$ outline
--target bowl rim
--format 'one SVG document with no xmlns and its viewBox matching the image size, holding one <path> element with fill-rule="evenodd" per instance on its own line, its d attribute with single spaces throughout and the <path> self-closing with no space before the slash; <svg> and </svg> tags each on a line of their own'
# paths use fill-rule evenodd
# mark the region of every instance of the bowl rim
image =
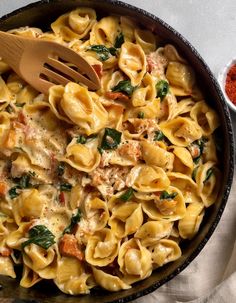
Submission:
<svg viewBox="0 0 236 303">
<path fill-rule="evenodd" d="M 171 26 L 164 21 L 162 19 L 143 9 L 119 0 L 99 0 L 110 5 L 121 7 L 128 10 L 136 11 L 153 22 L 159 24 L 167 30 L 170 31 L 181 40 L 184 45 L 191 49 L 191 52 L 203 66 L 210 79 L 219 98 L 225 117 L 225 124 L 227 128 L 229 144 L 229 158 L 227 159 L 229 163 L 229 172 L 225 183 L 225 187 L 222 193 L 222 197 L 220 205 L 213 222 L 206 234 L 194 251 L 187 257 L 181 265 L 168 275 L 162 279 L 154 283 L 150 286 L 144 289 L 128 295 L 124 295 L 124 297 L 110 301 L 105 301 L 108 303 L 122 303 L 129 302 L 138 298 L 146 295 L 154 291 L 164 284 L 172 279 L 185 269 L 198 255 L 204 247 L 212 235 L 218 224 L 225 208 L 232 184 L 234 173 L 234 144 L 233 129 L 231 119 L 224 92 L 222 90 L 216 78 L 213 74 L 205 61 L 192 44 L 181 34 Z M 42 4 L 59 3 L 65 0 L 39 0 L 39 1 L 28 4 L 17 9 L 0 17 L 0 23 L 11 17 L 15 16 L 22 12 L 30 9 L 40 7 Z M 29 303 L 32 301 L 29 298 Z"/>
<path fill-rule="evenodd" d="M 228 72 L 232 66 L 236 64 L 236 57 L 233 58 L 232 57 L 219 73 L 218 78 L 219 83 L 224 97 L 228 105 L 232 111 L 236 112 L 236 106 L 230 99 L 227 94 L 225 90 L 225 83 Z"/>
</svg>

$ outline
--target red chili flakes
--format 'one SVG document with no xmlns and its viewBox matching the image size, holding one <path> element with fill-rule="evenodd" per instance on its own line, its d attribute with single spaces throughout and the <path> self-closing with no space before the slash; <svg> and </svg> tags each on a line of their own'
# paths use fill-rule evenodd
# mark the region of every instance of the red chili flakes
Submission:
<svg viewBox="0 0 236 303">
<path fill-rule="evenodd" d="M 226 77 L 225 90 L 227 95 L 234 105 L 236 105 L 236 64 L 235 64 L 233 65 L 232 65 L 228 72 Z"/>
</svg>

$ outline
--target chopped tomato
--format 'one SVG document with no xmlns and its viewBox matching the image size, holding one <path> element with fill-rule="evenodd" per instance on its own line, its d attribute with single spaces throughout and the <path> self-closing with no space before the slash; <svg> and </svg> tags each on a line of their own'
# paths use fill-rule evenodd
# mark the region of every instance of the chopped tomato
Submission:
<svg viewBox="0 0 236 303">
<path fill-rule="evenodd" d="M 74 257 L 80 260 L 80 261 L 84 259 L 84 255 L 82 251 L 81 251 L 79 247 L 78 242 L 74 235 L 68 234 L 64 234 L 59 243 L 59 250 L 62 256 Z"/>
<path fill-rule="evenodd" d="M 103 73 L 103 69 L 101 64 L 95 64 L 91 66 L 93 67 L 93 68 L 97 74 L 99 78 L 101 78 Z"/>
<path fill-rule="evenodd" d="M 59 200 L 61 204 L 65 204 L 65 196 L 64 192 L 60 192 L 59 196 Z"/>
<path fill-rule="evenodd" d="M 7 184 L 4 182 L 0 182 L 0 195 L 4 196 L 6 194 L 7 190 Z"/>
<path fill-rule="evenodd" d="M 20 111 L 18 115 L 18 122 L 22 123 L 22 124 L 26 125 L 26 118 L 22 111 Z"/>
<path fill-rule="evenodd" d="M 122 101 L 128 101 L 129 99 L 129 97 L 123 93 L 121 92 L 106 92 L 105 95 L 108 98 L 113 100 L 117 100 L 118 99 Z"/>
</svg>

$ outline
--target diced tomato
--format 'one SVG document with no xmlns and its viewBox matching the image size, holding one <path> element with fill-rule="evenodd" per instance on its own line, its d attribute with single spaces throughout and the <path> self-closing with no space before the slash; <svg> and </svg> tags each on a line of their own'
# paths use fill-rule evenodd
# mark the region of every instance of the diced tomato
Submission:
<svg viewBox="0 0 236 303">
<path fill-rule="evenodd" d="M 74 235 L 68 234 L 64 234 L 59 243 L 59 250 L 62 256 L 74 257 L 80 260 L 80 261 L 84 259 L 84 255 L 82 251 L 81 251 L 79 247 L 78 242 Z"/>
<path fill-rule="evenodd" d="M 4 182 L 0 182 L 0 195 L 5 196 L 5 195 L 7 191 L 7 184 Z"/>
<path fill-rule="evenodd" d="M 128 101 L 129 99 L 129 97 L 121 92 L 106 92 L 105 95 L 107 98 L 114 100 L 117 100 L 118 99 L 122 101 Z"/>
<path fill-rule="evenodd" d="M 97 74 L 99 78 L 101 78 L 103 73 L 103 69 L 101 64 L 95 64 L 91 66 L 93 67 L 93 68 Z"/>
<path fill-rule="evenodd" d="M 147 65 L 147 72 L 151 73 L 155 64 L 154 63 L 152 59 L 148 56 L 146 57 Z"/>
<path fill-rule="evenodd" d="M 65 203 L 65 196 L 64 192 L 60 192 L 59 197 L 59 199 L 60 203 L 64 205 Z"/>
<path fill-rule="evenodd" d="M 18 115 L 18 122 L 22 123 L 22 124 L 26 125 L 26 118 L 22 111 L 20 111 Z"/>
</svg>

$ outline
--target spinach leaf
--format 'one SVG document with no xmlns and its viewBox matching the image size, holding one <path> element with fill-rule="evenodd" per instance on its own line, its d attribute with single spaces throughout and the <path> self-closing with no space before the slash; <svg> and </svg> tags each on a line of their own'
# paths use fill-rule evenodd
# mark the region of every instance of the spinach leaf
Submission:
<svg viewBox="0 0 236 303">
<path fill-rule="evenodd" d="M 22 107 L 27 103 L 15 103 L 15 106 L 18 107 Z"/>
<path fill-rule="evenodd" d="M 133 92 L 135 89 L 135 87 L 131 85 L 131 81 L 129 80 L 123 80 L 121 81 L 114 87 L 112 89 L 113 92 L 122 92 L 128 95 L 129 96 L 131 96 Z"/>
<path fill-rule="evenodd" d="M 9 113 L 12 113 L 13 111 L 13 109 L 11 105 L 10 104 L 6 107 L 6 111 Z"/>
<path fill-rule="evenodd" d="M 69 183 L 61 183 L 60 186 L 60 191 L 71 191 L 72 187 L 73 186 Z"/>
<path fill-rule="evenodd" d="M 20 178 L 16 178 L 15 177 L 14 182 L 18 184 L 17 185 L 11 188 L 8 192 L 9 195 L 11 199 L 13 199 L 19 195 L 19 191 L 18 193 L 17 189 L 24 189 L 32 187 L 32 184 L 30 182 L 30 177 L 31 175 L 29 171 L 29 173 L 24 175 Z"/>
<path fill-rule="evenodd" d="M 190 145 L 189 149 L 191 154 L 193 158 L 193 162 L 196 164 L 198 164 L 202 155 L 204 150 L 205 144 L 208 140 L 208 139 L 203 137 L 200 139 L 195 141 Z M 195 148 L 196 148 L 200 151 L 199 152 L 197 156 L 194 155 L 193 150 Z"/>
<path fill-rule="evenodd" d="M 42 225 L 36 225 L 29 230 L 29 240 L 26 241 L 22 243 L 22 248 L 32 243 L 37 245 L 47 250 L 49 247 L 55 243 L 54 238 L 55 240 L 55 236 L 52 233 L 46 226 Z"/>
<path fill-rule="evenodd" d="M 162 101 L 169 91 L 169 86 L 168 82 L 164 80 L 160 80 L 156 85 L 157 97 L 159 97 L 161 100 Z"/>
<path fill-rule="evenodd" d="M 204 182 L 205 183 L 208 181 L 213 174 L 214 173 L 212 168 L 211 168 L 207 170 L 206 175 Z"/>
<path fill-rule="evenodd" d="M 104 45 L 93 45 L 87 50 L 90 50 L 96 52 L 98 56 L 101 61 L 106 61 L 111 55 L 114 56 L 116 55 L 116 49 L 113 47 L 108 48 Z"/>
<path fill-rule="evenodd" d="M 114 46 L 116 47 L 114 48 L 120 48 L 121 46 L 124 42 L 124 36 L 122 32 L 120 32 L 116 38 Z"/>
<path fill-rule="evenodd" d="M 58 176 L 62 176 L 64 174 L 65 168 L 65 163 L 64 162 L 60 162 L 57 167 L 57 170 L 56 171 Z"/>
<path fill-rule="evenodd" d="M 20 179 L 18 185 L 19 183 L 19 188 L 23 189 L 31 187 L 30 180 L 30 176 L 28 173 L 27 175 L 23 175 Z"/>
<path fill-rule="evenodd" d="M 179 194 L 175 192 L 174 192 L 170 194 L 166 191 L 163 191 L 160 196 L 160 200 L 172 200 Z"/>
<path fill-rule="evenodd" d="M 85 144 L 87 140 L 86 139 L 83 135 L 79 135 L 77 138 L 76 143 L 83 144 Z"/>
<path fill-rule="evenodd" d="M 16 198 L 19 194 L 17 191 L 18 188 L 19 190 L 19 186 L 15 186 L 11 188 L 8 192 L 9 195 L 11 199 L 12 199 Z"/>
<path fill-rule="evenodd" d="M 109 128 L 105 128 L 105 132 L 103 137 L 102 140 L 101 145 L 101 149 L 106 150 L 112 149 L 116 149 L 120 143 L 121 141 L 121 134 L 123 134 L 115 129 Z"/>
<path fill-rule="evenodd" d="M 137 116 L 139 119 L 144 119 L 144 112 L 139 112 Z"/>
<path fill-rule="evenodd" d="M 130 188 L 126 190 L 127 191 L 123 193 L 119 198 L 124 201 L 126 201 L 130 200 L 133 196 L 133 192 L 134 192 L 133 188 Z"/>
<path fill-rule="evenodd" d="M 160 141 L 164 140 L 165 137 L 162 131 L 160 130 L 157 131 L 155 131 L 154 140 L 155 141 Z"/>
<path fill-rule="evenodd" d="M 82 216 L 80 209 L 78 208 L 77 212 L 78 213 L 72 216 L 70 224 L 64 229 L 63 234 L 67 233 L 71 233 L 73 230 L 73 229 L 80 220 Z"/>
</svg>

